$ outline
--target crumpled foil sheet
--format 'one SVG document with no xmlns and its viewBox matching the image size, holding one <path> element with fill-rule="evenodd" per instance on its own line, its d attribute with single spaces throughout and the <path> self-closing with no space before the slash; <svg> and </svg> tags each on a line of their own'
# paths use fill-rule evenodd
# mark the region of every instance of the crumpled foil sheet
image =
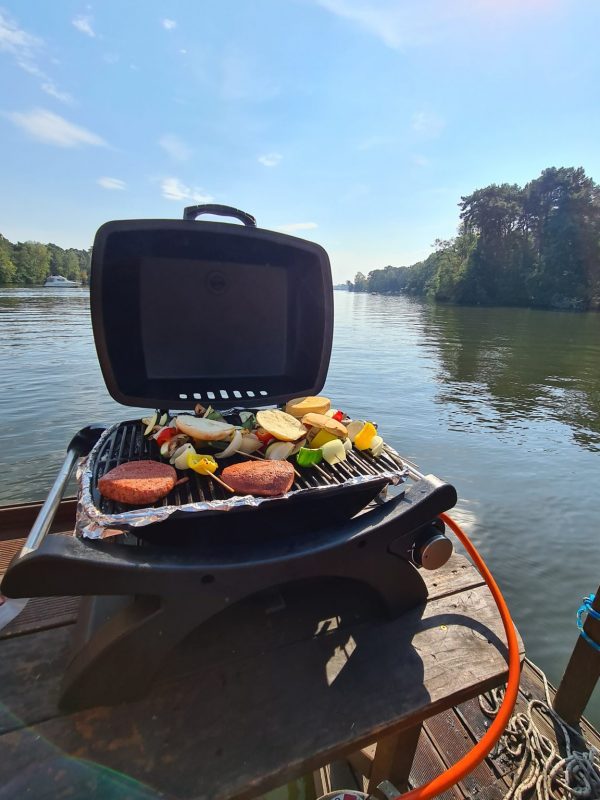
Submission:
<svg viewBox="0 0 600 800">
<path fill-rule="evenodd" d="M 117 423 L 105 431 L 87 457 L 80 462 L 77 472 L 79 491 L 76 519 L 76 533 L 85 538 L 100 539 L 165 520 L 174 514 L 200 514 L 207 511 L 216 512 L 225 512 L 242 508 L 257 508 L 265 503 L 289 499 L 300 493 L 304 496 L 313 495 L 326 490 L 336 488 L 331 485 L 292 490 L 284 495 L 274 497 L 234 496 L 227 499 L 158 507 L 138 508 L 115 514 L 105 514 L 95 505 L 92 495 L 92 470 L 89 465 L 94 463 L 97 454 L 104 442 L 121 423 Z M 382 471 L 375 475 L 361 475 L 347 480 L 342 486 L 353 486 L 370 483 L 386 478 L 393 486 L 403 482 L 408 472 L 399 465 L 396 471 Z M 399 456 L 392 448 L 386 446 L 389 453 Z"/>
</svg>

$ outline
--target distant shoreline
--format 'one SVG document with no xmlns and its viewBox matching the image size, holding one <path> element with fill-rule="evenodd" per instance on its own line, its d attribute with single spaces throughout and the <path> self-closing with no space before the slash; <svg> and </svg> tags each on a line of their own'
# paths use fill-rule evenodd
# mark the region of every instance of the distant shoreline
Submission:
<svg viewBox="0 0 600 800">
<path fill-rule="evenodd" d="M 580 308 L 569 306 L 562 307 L 549 305 L 547 306 L 537 305 L 498 303 L 477 303 L 442 301 L 429 296 L 402 291 L 391 291 L 385 292 L 349 290 L 344 287 L 339 287 L 335 286 L 333 290 L 347 292 L 351 294 L 372 295 L 386 297 L 402 297 L 418 299 L 429 304 L 447 307 L 474 308 L 488 309 L 495 308 L 525 309 L 536 311 L 547 311 L 577 313 L 588 313 L 595 314 L 599 312 L 600 308 Z"/>
</svg>

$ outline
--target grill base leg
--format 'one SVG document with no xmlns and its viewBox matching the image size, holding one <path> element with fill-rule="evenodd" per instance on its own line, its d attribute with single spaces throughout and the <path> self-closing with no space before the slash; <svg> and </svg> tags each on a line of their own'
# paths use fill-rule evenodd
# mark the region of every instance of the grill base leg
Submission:
<svg viewBox="0 0 600 800">
<path fill-rule="evenodd" d="M 71 710 L 138 699 L 146 694 L 170 651 L 201 623 L 223 609 L 223 601 L 217 599 L 199 604 L 188 598 L 168 600 L 147 596 L 138 596 L 133 598 L 89 597 L 80 614 L 74 637 L 75 651 L 63 677 L 59 705 L 62 709 Z"/>
<path fill-rule="evenodd" d="M 234 575 L 217 589 L 212 584 L 203 587 L 204 591 L 165 598 L 149 596 L 123 597 L 95 597 L 84 600 L 74 637 L 75 652 L 67 668 L 63 679 L 59 704 L 65 711 L 138 699 L 147 693 L 171 651 L 196 628 L 214 615 L 244 598 L 281 584 L 280 576 L 273 572 L 256 570 L 251 583 L 240 580 Z M 410 563 L 394 555 L 369 554 L 367 548 L 352 558 L 332 559 L 324 574 L 318 569 L 309 569 L 303 574 L 293 575 L 290 583 L 316 577 L 346 578 L 367 585 L 379 598 L 388 615 L 394 616 L 425 603 L 427 590 L 418 570 Z"/>
<path fill-rule="evenodd" d="M 425 604 L 428 596 L 427 589 L 419 570 L 411 563 L 388 552 L 384 558 L 380 556 L 373 559 L 372 564 L 365 560 L 358 564 L 351 562 L 350 568 L 344 570 L 344 577 L 349 577 L 369 586 L 378 597 L 387 616 L 393 619 L 406 611 Z"/>
</svg>

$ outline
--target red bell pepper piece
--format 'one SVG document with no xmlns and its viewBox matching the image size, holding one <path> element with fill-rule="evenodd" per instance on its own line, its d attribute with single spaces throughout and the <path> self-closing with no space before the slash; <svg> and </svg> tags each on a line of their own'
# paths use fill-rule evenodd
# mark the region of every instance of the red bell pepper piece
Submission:
<svg viewBox="0 0 600 800">
<path fill-rule="evenodd" d="M 269 432 L 264 429 L 259 427 L 254 433 L 264 446 L 268 445 L 272 441 L 276 438 L 272 436 Z"/>
<path fill-rule="evenodd" d="M 156 441 L 159 446 L 168 441 L 175 436 L 178 432 L 176 428 L 168 427 L 164 427 L 159 433 L 156 438 Z"/>
</svg>

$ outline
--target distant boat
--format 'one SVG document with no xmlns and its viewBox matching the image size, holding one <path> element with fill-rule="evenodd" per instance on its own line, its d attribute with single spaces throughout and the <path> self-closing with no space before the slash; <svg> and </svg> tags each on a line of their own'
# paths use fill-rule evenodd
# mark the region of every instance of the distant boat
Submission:
<svg viewBox="0 0 600 800">
<path fill-rule="evenodd" d="M 64 277 L 60 275 L 49 275 L 44 284 L 44 287 L 61 288 L 79 287 L 81 285 L 74 281 L 69 280 Z"/>
</svg>

